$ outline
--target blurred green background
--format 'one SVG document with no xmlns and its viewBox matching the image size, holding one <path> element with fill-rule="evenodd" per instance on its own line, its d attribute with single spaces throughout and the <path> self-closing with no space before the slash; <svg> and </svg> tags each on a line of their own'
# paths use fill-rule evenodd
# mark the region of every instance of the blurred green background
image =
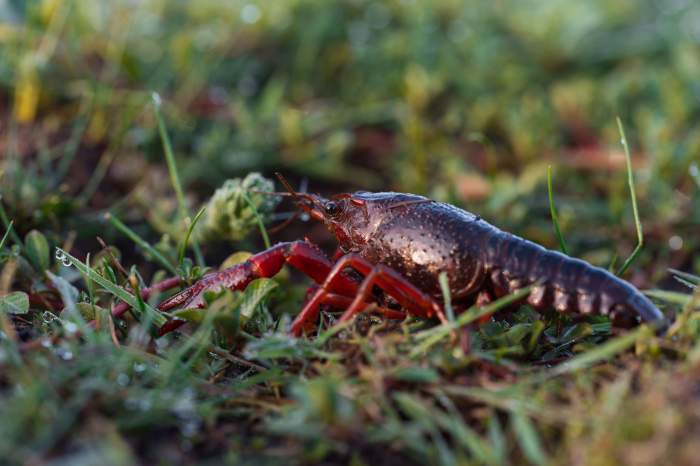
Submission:
<svg viewBox="0 0 700 466">
<path fill-rule="evenodd" d="M 555 194 L 564 231 L 574 250 L 601 265 L 613 259 L 612 242 L 623 242 L 622 256 L 635 242 L 616 116 L 624 121 L 630 143 L 643 222 L 655 254 L 674 267 L 688 266 L 688 252 L 697 248 L 698 205 L 700 138 L 700 5 L 690 1 L 418 1 L 163 1 L 0 1 L 2 126 L 2 194 L 21 230 L 66 222 L 74 211 L 102 209 L 120 201 L 131 217 L 148 217 L 158 230 L 153 208 L 173 204 L 151 101 L 153 91 L 160 95 L 183 181 L 193 205 L 205 200 L 225 179 L 256 171 L 281 171 L 296 183 L 308 178 L 312 191 L 332 192 L 354 189 L 410 191 L 452 202 L 478 212 L 503 227 L 554 247 L 546 199 L 546 166 L 553 165 Z"/>
</svg>

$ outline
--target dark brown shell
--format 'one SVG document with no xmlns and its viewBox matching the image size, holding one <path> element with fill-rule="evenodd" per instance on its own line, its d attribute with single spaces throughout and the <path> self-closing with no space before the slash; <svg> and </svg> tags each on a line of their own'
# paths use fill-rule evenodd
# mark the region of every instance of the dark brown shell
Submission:
<svg viewBox="0 0 700 466">
<path fill-rule="evenodd" d="M 452 297 L 457 300 L 471 296 L 484 288 L 499 297 L 529 285 L 536 285 L 527 300 L 536 308 L 554 307 L 558 311 L 608 314 L 620 310 L 633 311 L 646 321 L 664 320 L 663 314 L 636 288 L 605 270 L 502 231 L 479 217 L 449 204 L 432 201 L 422 197 L 409 194 L 360 192 L 353 194 L 352 198 L 362 201 L 362 206 L 349 210 L 339 222 L 329 222 L 337 230 L 343 227 L 344 249 L 358 252 L 374 264 L 383 264 L 393 268 L 422 290 L 436 297 L 441 297 L 438 277 L 441 272 L 447 272 Z"/>
</svg>

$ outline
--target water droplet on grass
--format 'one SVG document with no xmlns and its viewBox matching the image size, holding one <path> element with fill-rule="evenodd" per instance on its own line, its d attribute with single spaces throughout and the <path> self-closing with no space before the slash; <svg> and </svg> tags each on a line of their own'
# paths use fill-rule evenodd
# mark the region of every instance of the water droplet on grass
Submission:
<svg viewBox="0 0 700 466">
<path fill-rule="evenodd" d="M 261 15 L 261 11 L 259 7 L 253 4 L 247 4 L 241 9 L 240 16 L 243 22 L 250 24 L 252 24 L 256 22 L 260 19 Z"/>
<path fill-rule="evenodd" d="M 156 107 L 160 107 L 162 104 L 162 100 L 160 96 L 157 92 L 152 92 L 151 96 L 153 102 Z"/>
<path fill-rule="evenodd" d="M 696 163 L 692 163 L 689 168 L 689 173 L 691 177 L 692 177 L 698 186 L 699 188 L 700 186 L 700 169 Z"/>
<path fill-rule="evenodd" d="M 64 321 L 63 326 L 65 330 L 68 334 L 74 334 L 78 332 L 78 327 L 75 323 L 71 322 L 65 322 Z"/>
<path fill-rule="evenodd" d="M 680 236 L 676 235 L 674 235 L 669 238 L 668 242 L 670 249 L 671 249 L 675 251 L 682 249 L 683 245 L 683 240 Z"/>
<path fill-rule="evenodd" d="M 135 363 L 133 366 L 134 371 L 138 373 L 143 373 L 146 369 L 147 368 L 146 364 L 140 363 Z"/>
<path fill-rule="evenodd" d="M 138 404 L 138 408 L 142 411 L 147 411 L 151 409 L 152 405 L 151 401 L 147 398 L 143 398 L 139 400 Z"/>
<path fill-rule="evenodd" d="M 116 379 L 117 383 L 121 386 L 126 386 L 128 385 L 130 381 L 130 377 L 125 373 L 120 373 L 117 377 Z"/>
<path fill-rule="evenodd" d="M 63 250 L 57 247 L 55 250 L 55 257 L 57 261 L 61 262 L 63 266 L 68 267 L 72 265 L 72 264 L 71 260 L 67 257 Z"/>
</svg>

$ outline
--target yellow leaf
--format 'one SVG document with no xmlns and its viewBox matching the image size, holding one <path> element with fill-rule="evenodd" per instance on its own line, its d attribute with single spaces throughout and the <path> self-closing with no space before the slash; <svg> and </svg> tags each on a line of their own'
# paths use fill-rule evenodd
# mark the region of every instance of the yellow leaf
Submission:
<svg viewBox="0 0 700 466">
<path fill-rule="evenodd" d="M 28 123 L 33 121 L 35 117 L 39 99 L 40 92 L 39 83 L 39 77 L 34 65 L 26 64 L 20 68 L 20 72 L 16 83 L 14 103 L 14 116 L 17 121 L 21 123 Z"/>
<path fill-rule="evenodd" d="M 39 9 L 39 13 L 42 20 L 44 24 L 49 24 L 51 20 L 55 14 L 62 1 L 63 0 L 44 0 L 41 4 Z"/>
<path fill-rule="evenodd" d="M 248 258 L 252 256 L 252 253 L 243 251 L 238 252 L 234 253 L 227 257 L 223 262 L 219 268 L 224 269 L 240 263 L 245 262 Z"/>
<path fill-rule="evenodd" d="M 279 115 L 280 123 L 281 136 L 284 143 L 290 145 L 295 145 L 301 143 L 304 137 L 302 121 L 302 112 L 296 109 L 287 107 L 289 108 L 283 108 Z"/>
</svg>

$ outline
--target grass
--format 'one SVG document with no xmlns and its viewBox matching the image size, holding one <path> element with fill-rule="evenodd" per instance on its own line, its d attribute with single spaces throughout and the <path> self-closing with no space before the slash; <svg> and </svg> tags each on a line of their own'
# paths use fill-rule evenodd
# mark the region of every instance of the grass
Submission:
<svg viewBox="0 0 700 466">
<path fill-rule="evenodd" d="M 3 464 L 375 464 L 693 464 L 697 463 L 700 271 L 697 114 L 698 43 L 691 21 L 700 12 L 692 2 L 478 2 L 470 9 L 453 2 L 316 2 L 301 0 L 247 2 L 93 2 L 38 0 L 0 6 L 0 96 L 2 100 L 0 146 L 0 452 Z M 272 279 L 255 281 L 243 292 L 210 293 L 206 311 L 180 310 L 173 314 L 189 323 L 164 337 L 156 330 L 168 318 L 155 307 L 177 287 L 276 242 L 309 237 L 330 254 L 336 245 L 324 229 L 299 220 L 278 232 L 274 227 L 293 215 L 293 205 L 260 192 L 276 190 L 267 178 L 279 170 L 295 185 L 325 194 L 358 189 L 416 192 L 466 208 L 504 229 L 603 266 L 627 256 L 617 271 L 645 291 L 674 321 L 665 334 L 645 326 L 627 331 L 614 330 L 606 317 L 573 318 L 553 312 L 537 313 L 527 306 L 504 309 L 517 295 L 462 312 L 442 275 L 448 323 L 410 319 L 399 324 L 371 314 L 333 328 L 334 313 L 323 311 L 318 329 L 307 338 L 291 339 L 285 331 L 303 301 L 310 280 L 286 269 Z M 473 322 L 492 311 L 500 317 L 473 330 Z M 468 342 L 460 334 L 472 327 Z"/>
<path fill-rule="evenodd" d="M 621 140 L 625 153 L 625 157 L 627 172 L 627 177 L 629 188 L 633 214 L 637 235 L 637 245 L 630 255 L 623 263 L 617 273 L 620 276 L 624 274 L 642 250 L 644 243 L 642 225 L 639 216 L 633 178 L 633 173 L 629 148 L 622 123 L 618 116 L 617 123 L 620 132 Z"/>
<path fill-rule="evenodd" d="M 547 170 L 547 179 L 548 197 L 551 217 L 554 230 L 559 243 L 560 248 L 563 253 L 569 255 L 564 238 L 562 234 L 556 209 L 553 199 L 552 176 L 552 167 L 548 165 Z"/>
</svg>

